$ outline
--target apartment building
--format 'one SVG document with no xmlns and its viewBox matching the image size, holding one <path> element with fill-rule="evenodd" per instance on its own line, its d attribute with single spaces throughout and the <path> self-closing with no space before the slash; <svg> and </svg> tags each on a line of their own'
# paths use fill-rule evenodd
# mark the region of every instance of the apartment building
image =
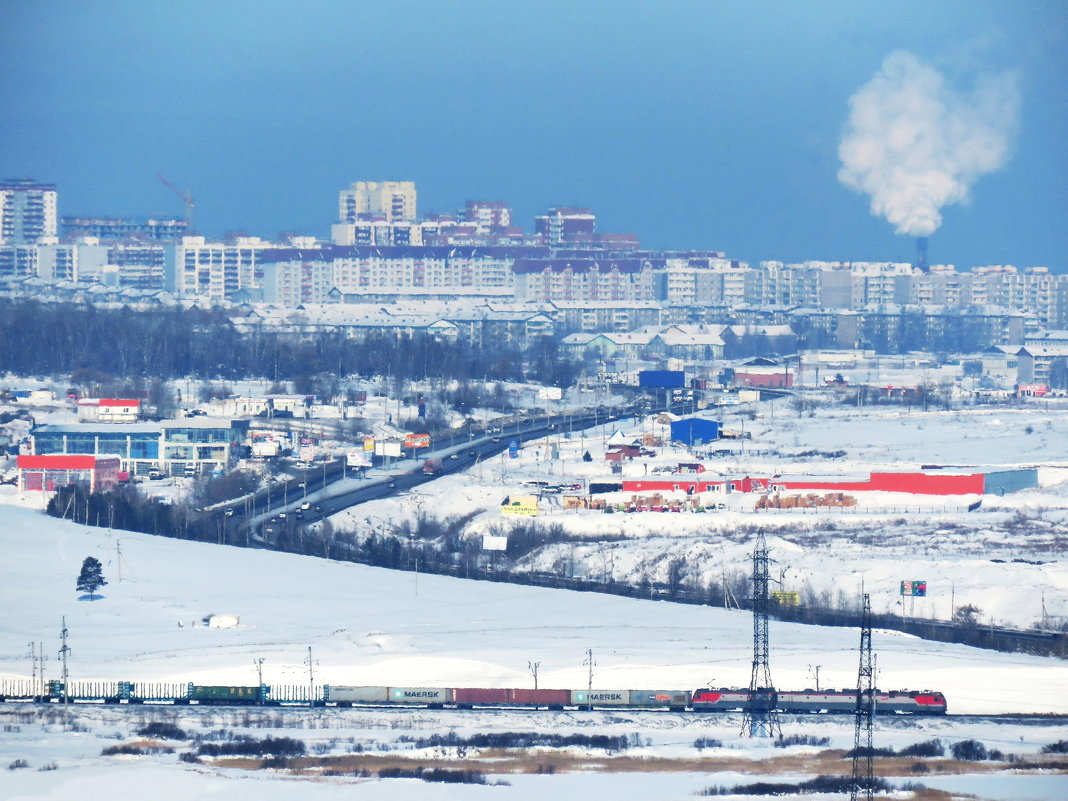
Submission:
<svg viewBox="0 0 1068 801">
<path fill-rule="evenodd" d="M 209 242 L 204 236 L 187 236 L 182 239 L 176 250 L 173 284 L 172 288 L 182 295 L 221 301 L 241 289 L 260 289 L 263 277 L 261 257 L 266 251 L 280 247 L 279 245 L 256 237 L 238 237 L 230 242 Z M 298 238 L 291 241 L 292 246 L 300 248 L 312 248 L 316 243 L 311 239 Z"/>
<path fill-rule="evenodd" d="M 55 184 L 42 183 L 32 179 L 13 178 L 0 181 L 0 245 L 16 245 L 35 244 L 44 239 L 57 236 L 57 192 Z"/>
<path fill-rule="evenodd" d="M 410 181 L 358 181 L 351 184 L 350 188 L 339 193 L 339 210 L 338 221 L 345 223 L 354 223 L 360 220 L 369 220 L 380 219 L 388 223 L 401 222 L 414 222 L 417 218 L 417 193 L 415 183 Z"/>
</svg>

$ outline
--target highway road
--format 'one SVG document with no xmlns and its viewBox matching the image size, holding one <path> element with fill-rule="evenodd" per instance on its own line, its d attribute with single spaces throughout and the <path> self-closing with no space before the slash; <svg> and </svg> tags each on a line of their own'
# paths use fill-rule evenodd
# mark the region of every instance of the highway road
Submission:
<svg viewBox="0 0 1068 801">
<path fill-rule="evenodd" d="M 440 477 L 474 465 L 479 460 L 494 456 L 506 450 L 513 439 L 521 443 L 563 432 L 571 433 L 652 412 L 648 405 L 633 404 L 628 406 L 602 407 L 573 414 L 519 418 L 497 428 L 487 428 L 476 437 L 460 435 L 438 438 L 435 449 L 420 455 L 419 460 L 407 460 L 409 465 L 389 473 L 377 467 L 374 475 L 351 489 L 331 496 L 315 498 L 315 494 L 330 484 L 344 477 L 344 460 L 338 460 L 306 470 L 302 475 L 285 482 L 279 482 L 249 498 L 218 506 L 214 511 L 223 517 L 228 541 L 235 542 L 257 535 L 268 538 L 281 532 L 284 527 L 313 523 L 355 505 L 401 493 Z M 426 458 L 441 459 L 442 471 L 436 474 L 423 474 L 422 465 Z M 670 406 L 668 411 L 679 412 L 692 410 L 692 403 Z M 307 502 L 309 509 L 299 508 Z"/>
</svg>

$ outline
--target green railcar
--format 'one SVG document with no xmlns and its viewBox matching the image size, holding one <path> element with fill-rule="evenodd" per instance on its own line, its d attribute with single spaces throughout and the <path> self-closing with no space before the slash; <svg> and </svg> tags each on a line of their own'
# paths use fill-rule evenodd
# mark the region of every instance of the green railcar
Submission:
<svg viewBox="0 0 1068 801">
<path fill-rule="evenodd" d="M 214 704 L 257 704 L 266 702 L 269 694 L 269 689 L 266 685 L 252 686 L 209 686 L 188 684 L 187 700 L 209 705 Z"/>
</svg>

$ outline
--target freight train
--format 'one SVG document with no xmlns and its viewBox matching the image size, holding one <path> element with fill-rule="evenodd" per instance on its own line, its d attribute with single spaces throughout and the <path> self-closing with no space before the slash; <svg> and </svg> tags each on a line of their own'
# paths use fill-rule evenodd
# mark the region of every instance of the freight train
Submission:
<svg viewBox="0 0 1068 801">
<path fill-rule="evenodd" d="M 325 685 L 320 686 L 274 685 L 244 686 L 115 682 L 73 682 L 67 691 L 61 681 L 0 680 L 0 701 L 145 704 L 252 705 L 276 706 L 289 705 L 352 707 L 361 706 L 448 708 L 465 709 L 503 707 L 519 709 L 664 709 L 673 711 L 724 712 L 773 709 L 786 713 L 851 713 L 857 708 L 857 689 L 785 691 L 762 687 L 751 694 L 748 689 L 729 688 L 686 690 L 577 690 L 555 689 L 402 687 Z M 879 712 L 914 715 L 946 715 L 947 703 L 943 693 L 935 691 L 874 691 L 874 706 Z"/>
</svg>

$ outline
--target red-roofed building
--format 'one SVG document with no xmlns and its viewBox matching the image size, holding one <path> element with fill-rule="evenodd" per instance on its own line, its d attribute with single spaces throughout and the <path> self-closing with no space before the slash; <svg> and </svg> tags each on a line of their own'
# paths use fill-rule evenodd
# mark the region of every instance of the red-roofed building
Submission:
<svg viewBox="0 0 1068 801">
<path fill-rule="evenodd" d="M 55 491 L 68 485 L 80 485 L 92 492 L 114 488 L 119 483 L 120 461 L 119 456 L 100 456 L 80 454 L 50 454 L 46 455 L 21 455 L 17 457 L 19 491 Z"/>
<path fill-rule="evenodd" d="M 137 422 L 140 415 L 140 401 L 136 399 L 84 398 L 78 400 L 79 420 L 85 422 Z"/>
</svg>

